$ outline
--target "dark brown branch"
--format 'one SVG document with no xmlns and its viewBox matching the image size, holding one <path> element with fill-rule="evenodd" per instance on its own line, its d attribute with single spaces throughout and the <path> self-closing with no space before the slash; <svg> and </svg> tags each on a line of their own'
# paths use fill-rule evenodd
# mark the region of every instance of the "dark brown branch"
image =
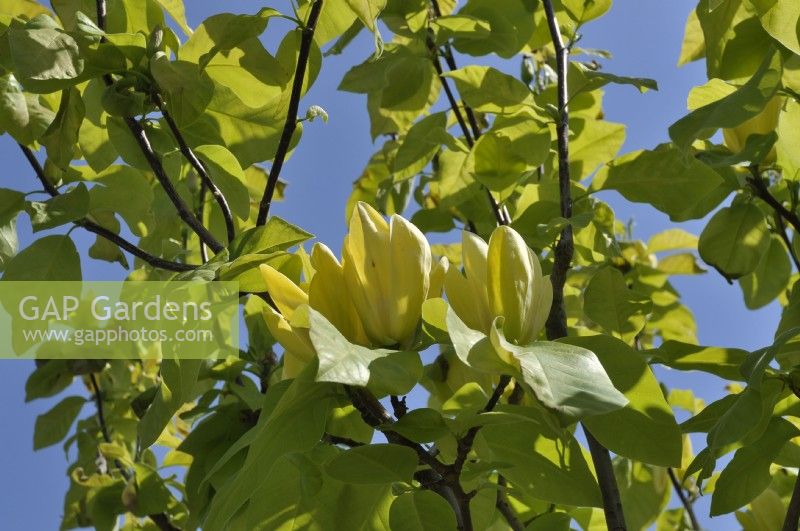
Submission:
<svg viewBox="0 0 800 531">
<path fill-rule="evenodd" d="M 154 267 L 171 271 L 180 272 L 193 270 L 197 266 L 170 261 L 151 254 L 108 229 L 86 218 L 75 220 L 74 224 L 111 242 Z M 22 144 L 18 144 L 24 155 L 32 167 L 38 179 L 46 191 L 52 198 L 61 195 L 57 188 L 49 182 L 42 167 L 31 150 Z"/>
<path fill-rule="evenodd" d="M 770 206 L 794 228 L 795 232 L 800 233 L 800 216 L 784 207 L 784 205 L 773 196 L 764 182 L 757 167 L 751 165 L 750 170 L 752 175 L 748 180 L 756 196 L 763 200 Z"/>
<path fill-rule="evenodd" d="M 350 438 L 338 436 L 326 433 L 323 436 L 323 441 L 329 444 L 336 445 L 342 445 L 347 447 L 352 448 L 365 445 L 363 443 Z"/>
<path fill-rule="evenodd" d="M 507 482 L 504 476 L 500 475 L 498 477 L 498 489 L 496 503 L 496 507 L 501 514 L 502 514 L 512 531 L 524 531 L 525 526 L 519 519 L 509 502 L 506 491 Z"/>
<path fill-rule="evenodd" d="M 175 189 L 158 156 L 154 151 L 144 128 L 133 117 L 125 116 L 124 122 L 133 135 L 136 142 L 158 181 L 175 207 L 181 219 L 197 234 L 201 242 L 205 242 L 215 253 L 220 252 L 224 248 L 216 239 L 203 225 L 201 221 L 197 219 Z M 107 10 L 105 0 L 97 0 L 96 5 L 98 27 L 105 32 L 105 26 Z M 110 74 L 106 74 L 102 78 L 106 86 L 111 86 L 114 81 Z M 101 41 L 106 39 L 102 36 Z"/>
<path fill-rule="evenodd" d="M 302 33 L 297 62 L 286 119 L 273 163 L 271 167 L 266 187 L 261 200 L 256 225 L 260 226 L 266 223 L 274 194 L 285 159 L 288 153 L 293 135 L 297 127 L 298 110 L 316 26 L 323 4 L 323 0 L 315 0 L 310 9 L 308 19 Z"/>
<path fill-rule="evenodd" d="M 103 399 L 97 379 L 94 373 L 90 373 L 89 378 L 92 389 L 91 390 L 96 406 L 98 421 L 103 439 L 107 443 L 112 443 L 112 439 L 105 419 L 104 410 Z M 178 531 L 180 529 L 172 525 L 167 515 L 160 513 L 147 516 L 163 531 Z M 124 465 L 119 459 L 114 459 L 115 465 L 124 479 L 128 482 L 132 479 L 131 473 L 126 469 Z"/>
<path fill-rule="evenodd" d="M 569 136 L 568 83 L 569 49 L 565 46 L 553 5 L 551 0 L 542 0 L 549 30 L 556 55 L 558 86 L 558 105 L 559 117 L 556 125 L 558 150 L 558 170 L 561 216 L 569 221 L 572 216 L 571 180 L 569 165 Z M 553 298 L 551 310 L 546 326 L 548 339 L 555 340 L 567 336 L 568 332 L 564 302 L 564 287 L 574 254 L 573 233 L 572 226 L 568 224 L 562 231 L 554 251 L 554 264 L 551 276 L 553 288 Z M 626 530 L 623 509 L 609 453 L 607 449 L 600 444 L 588 430 L 583 427 L 596 470 L 608 529 L 614 531 Z"/>
<path fill-rule="evenodd" d="M 196 155 L 187 143 L 183 135 L 166 107 L 160 94 L 156 93 L 154 96 L 155 102 L 178 144 L 180 151 L 184 157 L 196 171 L 200 178 L 204 187 L 209 190 L 220 208 L 225 222 L 228 244 L 235 238 L 235 230 L 232 212 L 226 198 L 220 189 L 213 181 L 207 169 L 203 163 Z M 202 223 L 202 218 L 198 216 L 198 218 Z"/>
<path fill-rule="evenodd" d="M 798 272 L 800 272 L 800 259 L 797 254 L 787 233 L 783 218 L 780 214 L 776 212 L 774 217 L 776 225 L 776 230 L 786 246 L 787 246 L 787 250 Z"/>
<path fill-rule="evenodd" d="M 691 527 L 695 531 L 700 531 L 701 529 L 694 511 L 693 505 L 687 496 L 682 486 L 675 473 L 674 469 L 670 467 L 667 470 L 670 480 L 679 499 L 684 508 L 685 512 L 688 517 Z"/>
<path fill-rule="evenodd" d="M 797 479 L 796 479 L 792 494 L 782 528 L 782 531 L 797 531 L 798 527 L 800 524 L 800 475 L 798 475 Z"/>
<path fill-rule="evenodd" d="M 475 118 L 473 110 L 464 104 L 464 110 L 469 118 L 472 125 L 472 133 L 468 126 L 454 93 L 447 78 L 445 77 L 439 56 L 438 50 L 433 39 L 429 35 L 428 44 L 431 53 L 432 61 L 442 86 L 451 109 L 454 114 L 467 143 L 470 148 L 474 147 L 475 142 L 480 135 L 480 129 Z M 505 225 L 511 222 L 506 210 L 498 204 L 490 190 L 484 187 L 494 215 L 498 225 Z M 453 62 L 449 68 L 454 69 L 455 63 Z M 438 5 L 434 10 L 438 10 Z"/>
</svg>

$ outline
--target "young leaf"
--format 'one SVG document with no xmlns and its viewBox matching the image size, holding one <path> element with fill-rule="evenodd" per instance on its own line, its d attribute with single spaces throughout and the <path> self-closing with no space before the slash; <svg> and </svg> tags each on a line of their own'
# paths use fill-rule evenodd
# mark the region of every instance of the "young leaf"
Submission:
<svg viewBox="0 0 800 531">
<path fill-rule="evenodd" d="M 714 267 L 724 276 L 729 279 L 736 279 L 753 272 L 770 246 L 769 230 L 763 212 L 753 203 L 739 203 L 732 206 L 721 209 L 713 216 L 699 238 L 698 249 L 701 257 L 705 262 Z"/>
<path fill-rule="evenodd" d="M 34 450 L 38 450 L 55 444 L 62 440 L 68 433 L 72 425 L 86 402 L 85 398 L 76 396 L 72 396 L 64 399 L 57 404 L 49 411 L 37 417 L 35 425 L 34 436 Z"/>
</svg>

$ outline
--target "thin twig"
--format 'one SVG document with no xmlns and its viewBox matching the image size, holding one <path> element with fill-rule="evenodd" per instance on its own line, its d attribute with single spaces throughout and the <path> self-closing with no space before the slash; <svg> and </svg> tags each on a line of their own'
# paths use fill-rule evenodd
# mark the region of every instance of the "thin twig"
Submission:
<svg viewBox="0 0 800 531">
<path fill-rule="evenodd" d="M 569 121 L 567 76 L 569 63 L 569 49 L 565 46 L 551 0 L 543 0 L 548 27 L 556 54 L 558 86 L 558 104 L 559 118 L 557 122 L 558 168 L 561 216 L 566 219 L 570 219 L 572 215 L 571 180 L 569 166 Z M 553 302 L 546 326 L 548 339 L 553 340 L 568 336 L 567 324 L 564 303 L 564 288 L 573 257 L 574 251 L 572 226 L 568 224 L 562 231 L 554 253 L 554 264 L 551 276 L 553 288 Z M 597 474 L 608 529 L 615 531 L 626 530 L 623 509 L 609 453 L 588 430 L 584 428 L 587 441 Z"/>
<path fill-rule="evenodd" d="M 274 194 L 284 162 L 290 147 L 292 138 L 297 126 L 299 104 L 302 94 L 303 85 L 312 45 L 317 22 L 323 5 L 323 0 L 315 0 L 310 9 L 307 22 L 302 30 L 302 35 L 298 55 L 298 60 L 295 71 L 286 120 L 263 195 L 260 202 L 256 226 L 260 226 L 266 223 Z"/>
<path fill-rule="evenodd" d="M 72 223 L 111 242 L 152 266 L 153 267 L 178 272 L 189 271 L 197 268 L 196 266 L 167 260 L 151 254 L 108 229 L 86 218 L 81 218 Z M 18 144 L 24 155 L 32 167 L 34 172 L 48 194 L 53 198 L 61 195 L 57 188 L 48 180 L 42 167 L 31 150 L 26 146 Z"/>
<path fill-rule="evenodd" d="M 800 474 L 796 479 L 792 494 L 783 525 L 782 531 L 797 531 L 798 527 L 800 524 Z"/>
<path fill-rule="evenodd" d="M 788 222 L 792 225 L 795 231 L 800 235 L 800 216 L 784 207 L 782 203 L 775 198 L 770 192 L 761 177 L 757 167 L 751 165 L 750 169 L 752 176 L 748 180 L 757 196 L 769 205 Z"/>
<path fill-rule="evenodd" d="M 91 390 L 96 406 L 98 421 L 103 439 L 107 443 L 112 443 L 112 439 L 105 418 L 103 400 L 98 382 L 94 373 L 90 373 L 89 378 L 92 389 Z M 179 528 L 172 525 L 167 515 L 161 513 L 147 516 L 163 531 L 179 531 Z M 123 464 L 119 459 L 115 459 L 114 462 L 116 467 L 126 482 L 130 482 L 133 477 Z"/>
<path fill-rule="evenodd" d="M 799 273 L 800 271 L 800 261 L 792 243 L 788 236 L 782 216 L 776 212 L 774 217 L 777 231 L 779 235 L 787 247 L 788 252 Z"/>
<path fill-rule="evenodd" d="M 235 229 L 232 212 L 226 198 L 222 192 L 212 179 L 207 169 L 203 163 L 196 155 L 187 143 L 179 128 L 166 107 L 160 94 L 156 93 L 154 97 L 155 102 L 178 144 L 180 151 L 186 159 L 195 170 L 199 176 L 203 184 L 211 193 L 221 210 L 225 222 L 228 244 L 235 238 Z"/>
<path fill-rule="evenodd" d="M 154 151 L 147 135 L 141 124 L 132 117 L 126 115 L 124 122 L 130 131 L 158 181 L 175 207 L 181 219 L 195 232 L 202 242 L 205 242 L 216 254 L 224 248 L 193 214 L 174 187 L 162 164 L 160 159 Z M 105 32 L 105 26 L 107 10 L 105 0 L 97 0 L 96 4 L 98 27 Z M 106 86 L 110 86 L 115 82 L 109 73 L 101 76 Z M 101 42 L 105 41 L 105 37 L 101 37 Z"/>
<path fill-rule="evenodd" d="M 679 499 L 684 508 L 685 512 L 688 517 L 691 527 L 695 531 L 700 531 L 701 528 L 698 522 L 692 503 L 687 496 L 680 482 L 677 477 L 673 468 L 669 467 L 667 470 L 670 480 Z"/>
<path fill-rule="evenodd" d="M 524 531 L 525 526 L 520 520 L 511 506 L 509 502 L 506 490 L 507 486 L 507 482 L 504 476 L 500 475 L 498 477 L 498 489 L 496 503 L 496 507 L 501 514 L 502 514 L 512 531 Z"/>
</svg>

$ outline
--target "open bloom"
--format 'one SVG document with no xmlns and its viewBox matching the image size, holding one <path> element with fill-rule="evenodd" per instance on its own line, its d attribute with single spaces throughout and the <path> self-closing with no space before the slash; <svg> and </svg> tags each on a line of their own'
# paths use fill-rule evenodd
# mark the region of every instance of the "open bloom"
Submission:
<svg viewBox="0 0 800 531">
<path fill-rule="evenodd" d="M 311 253 L 311 265 L 315 271 L 305 290 L 268 264 L 260 267 L 268 291 L 278 309 L 267 308 L 264 315 L 268 328 L 278 342 L 285 348 L 284 376 L 295 377 L 315 354 L 308 332 L 308 306 L 319 312 L 346 338 L 353 343 L 369 347 L 409 347 L 415 339 L 421 316 L 422 303 L 428 298 L 440 296 L 447 266 L 447 260 L 432 265 L 430 246 L 422 233 L 408 221 L 396 214 L 388 222 L 369 205 L 359 203 L 353 213 L 343 248 L 343 259 L 341 264 L 326 245 L 316 244 Z"/>
<path fill-rule="evenodd" d="M 456 314 L 470 328 L 489 334 L 495 318 L 503 317 L 503 332 L 506 339 L 520 345 L 530 343 L 536 339 L 544 326 L 552 303 L 552 287 L 549 277 L 543 276 L 538 258 L 527 246 L 521 236 L 510 227 L 504 226 L 495 229 L 487 245 L 479 236 L 465 231 L 462 235 L 462 253 L 464 274 L 452 267 L 446 274 L 445 289 L 449 303 Z"/>
</svg>

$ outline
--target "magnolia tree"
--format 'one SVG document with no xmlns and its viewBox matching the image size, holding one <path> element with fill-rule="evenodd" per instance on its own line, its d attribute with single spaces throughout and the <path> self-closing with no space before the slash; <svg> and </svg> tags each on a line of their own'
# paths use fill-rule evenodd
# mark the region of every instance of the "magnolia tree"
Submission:
<svg viewBox="0 0 800 531">
<path fill-rule="evenodd" d="M 27 401 L 57 395 L 79 378 L 88 394 L 65 398 L 36 421 L 35 448 L 62 443 L 70 460 L 62 529 L 389 529 L 396 530 L 571 529 L 701 529 L 693 502 L 710 495 L 710 516 L 732 513 L 747 530 L 797 529 L 800 513 L 798 422 L 800 415 L 800 288 L 797 284 L 800 249 L 800 41 L 796 0 L 701 0 L 688 19 L 680 63 L 705 60 L 708 82 L 688 93 L 688 113 L 669 128 L 670 143 L 620 155 L 626 126 L 603 120 L 603 86 L 623 83 L 641 91 L 658 88 L 653 80 L 617 76 L 601 68 L 606 52 L 580 47 L 582 27 L 606 13 L 612 0 L 302 0 L 285 13 L 266 6 L 251 15 L 218 14 L 190 29 L 181 0 L 53 0 L 50 7 L 28 0 L 0 1 L 0 128 L 14 140 L 30 165 L 30 178 L 0 192 L 0 258 L 5 282 L 81 280 L 81 259 L 70 235 L 83 230 L 97 235 L 88 257 L 118 263 L 129 281 L 235 281 L 246 330 L 238 355 L 193 359 L 94 359 L 79 348 L 61 356 L 45 343 L 26 386 Z M 327 114 L 302 102 L 326 55 L 339 53 L 363 31 L 374 33 L 376 50 L 346 73 L 338 89 L 364 95 L 376 146 L 344 209 L 350 226 L 339 257 L 300 228 L 269 213 L 284 189 L 280 174 L 290 152 L 303 158 L 302 124 Z M 778 301 L 784 310 L 771 345 L 755 352 L 697 344 L 694 319 L 669 279 L 702 271 L 695 253 L 719 274 L 740 286 L 748 309 Z M 712 216 L 698 237 L 675 227 L 639 242 L 594 193 L 614 189 L 629 201 L 646 203 L 678 222 Z M 728 396 L 706 406 L 688 390 L 668 390 L 653 374 L 659 364 L 678 371 L 701 371 L 730 381 Z M 275 52 L 268 52 L 260 39 L 279 17 L 292 22 Z M 51 232 L 19 249 L 17 222 Z M 481 65 L 493 54 L 508 61 L 506 71 Z M 447 244 L 429 245 L 425 233 L 445 233 Z M 412 410 L 404 398 L 412 392 L 428 406 Z M 688 434 L 703 434 L 703 446 L 693 449 Z M 690 418 L 676 423 L 675 410 Z"/>
</svg>

